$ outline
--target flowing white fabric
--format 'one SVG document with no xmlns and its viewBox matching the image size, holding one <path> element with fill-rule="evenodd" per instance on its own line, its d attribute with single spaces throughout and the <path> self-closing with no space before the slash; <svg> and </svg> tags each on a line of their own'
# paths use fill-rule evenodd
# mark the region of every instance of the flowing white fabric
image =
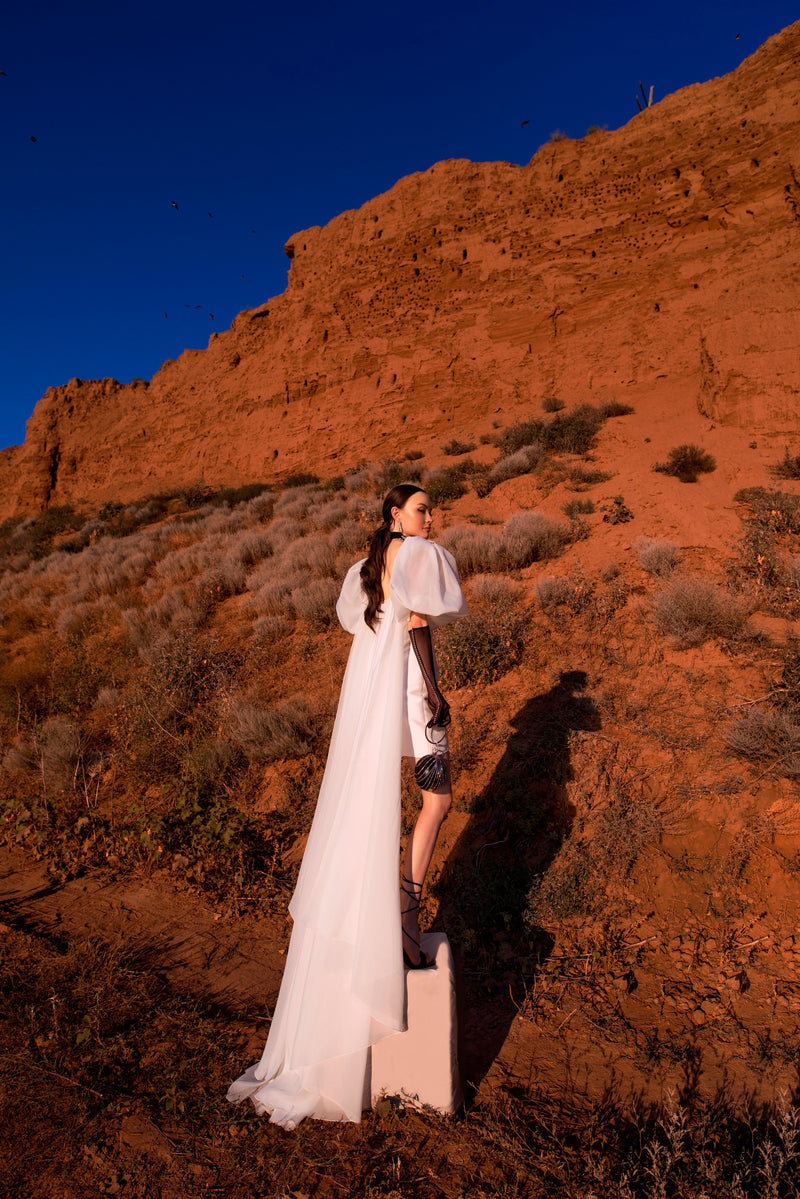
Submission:
<svg viewBox="0 0 800 1199">
<path fill-rule="evenodd" d="M 404 1030 L 404 983 L 398 879 L 400 819 L 400 760 L 403 747 L 409 644 L 407 625 L 410 611 L 426 615 L 431 625 L 443 625 L 468 613 L 454 558 L 442 547 L 421 537 L 409 537 L 400 545 L 392 571 L 389 596 L 374 633 L 363 620 L 366 601 L 360 582 L 361 559 L 347 573 L 337 605 L 338 620 L 354 637 L 344 677 L 321 791 L 290 910 L 294 925 L 283 978 L 263 1057 L 230 1086 L 227 1098 L 236 1103 L 249 1096 L 259 1112 L 270 1112 L 270 1120 L 290 1129 L 304 1118 L 359 1121 L 370 1094 L 365 1095 L 370 1045 Z"/>
</svg>

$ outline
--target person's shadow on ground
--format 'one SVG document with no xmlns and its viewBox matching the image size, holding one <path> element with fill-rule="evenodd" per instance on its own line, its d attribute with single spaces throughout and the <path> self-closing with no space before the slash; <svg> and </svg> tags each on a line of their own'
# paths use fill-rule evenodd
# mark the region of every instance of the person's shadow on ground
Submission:
<svg viewBox="0 0 800 1199">
<path fill-rule="evenodd" d="M 587 680 L 583 671 L 563 672 L 557 684 L 545 693 L 531 697 L 511 721 L 514 730 L 487 786 L 474 802 L 474 814 L 448 858 L 434 891 L 440 903 L 433 927 L 445 929 L 453 946 L 460 986 L 459 1004 L 461 1069 L 468 1101 L 501 1049 L 525 989 L 552 948 L 552 938 L 535 923 L 535 893 L 539 880 L 571 831 L 574 811 L 567 799 L 567 785 L 572 776 L 570 741 L 575 730 L 597 730 L 601 723 L 594 702 L 583 693 Z"/>
</svg>

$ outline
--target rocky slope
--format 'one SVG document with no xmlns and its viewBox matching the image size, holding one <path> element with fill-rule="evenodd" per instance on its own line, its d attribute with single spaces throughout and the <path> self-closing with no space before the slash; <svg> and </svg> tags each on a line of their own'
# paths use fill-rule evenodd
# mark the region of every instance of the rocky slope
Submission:
<svg viewBox="0 0 800 1199">
<path fill-rule="evenodd" d="M 297 234 L 285 247 L 292 264 L 286 293 L 241 315 L 204 350 L 187 350 L 144 384 L 74 381 L 47 391 L 29 420 L 25 444 L 0 452 L 0 518 L 50 505 L 126 499 L 203 480 L 209 484 L 263 480 L 300 469 L 335 475 L 362 458 L 394 454 L 424 440 L 483 433 L 499 415 L 504 425 L 550 394 L 574 403 L 618 397 L 652 421 L 680 415 L 782 434 L 795 430 L 800 376 L 797 311 L 800 306 L 800 91 L 800 21 L 774 37 L 728 76 L 683 89 L 616 130 L 548 144 L 525 166 L 448 160 L 400 181 L 388 192 L 328 223 Z"/>
</svg>

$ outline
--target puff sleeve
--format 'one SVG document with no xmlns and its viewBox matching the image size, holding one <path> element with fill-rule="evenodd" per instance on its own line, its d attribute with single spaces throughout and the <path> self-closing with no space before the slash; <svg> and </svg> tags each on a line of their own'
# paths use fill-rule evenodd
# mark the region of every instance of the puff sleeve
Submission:
<svg viewBox="0 0 800 1199">
<path fill-rule="evenodd" d="M 390 593 L 398 619 L 407 619 L 411 611 L 427 617 L 431 626 L 444 625 L 468 614 L 468 609 L 461 587 L 456 562 L 452 555 L 441 546 L 422 537 L 411 536 L 404 541 L 394 562 L 390 586 Z"/>
<path fill-rule="evenodd" d="M 366 597 L 361 585 L 360 571 L 365 559 L 361 559 L 352 566 L 345 577 L 339 598 L 336 605 L 336 613 L 341 624 L 347 632 L 354 634 L 363 620 L 366 603 Z"/>
</svg>

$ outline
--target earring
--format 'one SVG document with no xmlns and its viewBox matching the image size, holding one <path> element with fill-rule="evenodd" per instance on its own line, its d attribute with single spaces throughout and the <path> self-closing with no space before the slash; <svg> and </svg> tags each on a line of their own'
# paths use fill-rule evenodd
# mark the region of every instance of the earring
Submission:
<svg viewBox="0 0 800 1199">
<path fill-rule="evenodd" d="M 398 517 L 394 522 L 392 531 L 403 535 L 403 531 L 401 523 Z"/>
</svg>

